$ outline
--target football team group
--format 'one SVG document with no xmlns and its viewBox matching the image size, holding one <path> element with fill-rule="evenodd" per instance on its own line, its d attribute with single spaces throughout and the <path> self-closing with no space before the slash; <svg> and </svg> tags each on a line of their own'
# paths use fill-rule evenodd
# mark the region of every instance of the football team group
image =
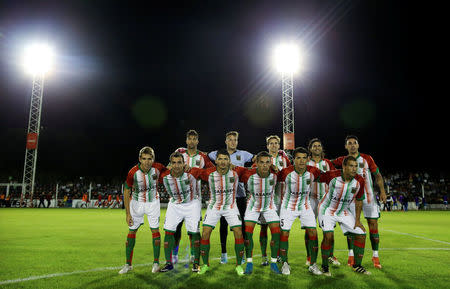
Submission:
<svg viewBox="0 0 450 289">
<path fill-rule="evenodd" d="M 362 264 L 367 232 L 360 219 L 361 211 L 367 221 L 373 256 L 372 261 L 375 268 L 382 269 L 378 254 L 379 238 L 377 221 L 380 216 L 374 181 L 379 189 L 379 199 L 382 203 L 386 198 L 383 180 L 378 168 L 371 156 L 359 152 L 359 144 L 357 136 L 347 136 L 345 140 L 347 155 L 331 160 L 325 158 L 322 142 L 316 138 L 309 141 L 308 148 L 298 147 L 292 152 L 292 164 L 286 153 L 280 149 L 280 138 L 275 135 L 266 137 L 267 150 L 254 155 L 246 151 L 237 149 L 239 133 L 235 131 L 227 132 L 225 142 L 226 148 L 206 154 L 198 150 L 199 136 L 195 129 L 186 133 L 186 148 L 180 148 L 171 154 L 167 166 L 155 162 L 155 151 L 147 146 L 139 150 L 139 163 L 130 170 L 126 179 L 124 197 L 127 224 L 129 228 L 126 244 L 126 263 L 118 274 L 123 274 L 132 270 L 132 260 L 137 230 L 144 222 L 144 215 L 147 215 L 152 237 L 154 260 L 151 272 L 168 272 L 174 269 L 174 263 L 178 262 L 178 249 L 181 236 L 181 227 L 184 222 L 190 241 L 192 271 L 204 275 L 210 268 L 209 257 L 211 232 L 219 222 L 222 252 L 220 263 L 228 263 L 227 244 L 228 225 L 234 235 L 236 260 L 235 270 L 238 275 L 251 274 L 253 270 L 253 233 L 256 223 L 260 225 L 260 243 L 263 266 L 269 266 L 272 273 L 289 275 L 291 271 L 289 263 L 289 234 L 295 219 L 300 218 L 301 228 L 305 230 L 306 264 L 311 274 L 331 276 L 330 265 L 340 266 L 340 262 L 334 255 L 334 229 L 337 222 L 347 239 L 348 251 L 348 264 L 356 273 L 371 274 Z M 164 221 L 164 244 L 165 264 L 160 267 L 160 199 L 159 184 L 163 184 L 170 197 Z M 210 196 L 205 214 L 202 219 L 202 201 L 201 192 L 202 182 L 208 185 Z M 319 247 L 317 222 L 323 233 L 321 245 L 321 267 L 317 263 Z M 271 233 L 270 258 L 267 257 L 268 228 Z"/>
</svg>

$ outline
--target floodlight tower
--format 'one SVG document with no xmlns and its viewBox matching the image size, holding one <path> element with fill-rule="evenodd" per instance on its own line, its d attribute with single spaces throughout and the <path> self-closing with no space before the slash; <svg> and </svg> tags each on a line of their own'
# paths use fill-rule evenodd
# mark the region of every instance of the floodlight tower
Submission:
<svg viewBox="0 0 450 289">
<path fill-rule="evenodd" d="M 292 43 L 280 44 L 275 50 L 274 58 L 277 70 L 281 73 L 282 83 L 282 102 L 283 124 L 283 149 L 287 152 L 290 157 L 292 157 L 292 152 L 295 148 L 294 112 L 293 87 L 293 76 L 298 70 L 300 66 L 300 52 L 298 46 Z"/>
<path fill-rule="evenodd" d="M 34 187 L 36 167 L 38 147 L 38 140 L 40 128 L 40 124 L 44 83 L 45 74 L 49 71 L 52 63 L 52 51 L 46 44 L 33 44 L 26 48 L 25 51 L 24 62 L 25 70 L 32 75 L 33 79 L 32 85 L 31 100 L 27 133 L 23 178 L 23 187 L 21 197 L 22 201 L 28 192 L 31 202 L 31 206 L 33 206 L 32 199 L 34 191 Z"/>
</svg>

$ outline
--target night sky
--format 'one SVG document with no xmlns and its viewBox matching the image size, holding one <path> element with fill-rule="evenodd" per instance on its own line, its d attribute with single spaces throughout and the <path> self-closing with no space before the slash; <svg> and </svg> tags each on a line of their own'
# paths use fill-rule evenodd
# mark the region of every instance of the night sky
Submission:
<svg viewBox="0 0 450 289">
<path fill-rule="evenodd" d="M 435 50 L 429 47 L 424 55 L 425 40 L 432 46 L 437 40 L 428 35 L 424 16 L 434 18 L 419 7 L 384 1 L 231 1 L 190 2 L 177 6 L 158 6 L 109 1 L 63 1 L 23 3 L 19 1 L 5 1 L 0 8 L 0 182 L 11 176 L 21 182 L 31 93 L 31 77 L 24 74 L 20 62 L 21 52 L 26 43 L 34 39 L 41 39 L 53 44 L 57 53 L 55 69 L 46 78 L 43 100 L 37 171 L 37 179 L 86 176 L 123 177 L 136 162 L 138 150 L 147 144 L 155 149 L 157 161 L 167 164 L 170 152 L 185 144 L 185 132 L 195 128 L 200 134 L 199 149 L 208 152 L 225 146 L 224 133 L 234 129 L 241 133 L 238 148 L 255 153 L 265 149 L 265 137 L 271 134 L 282 136 L 281 79 L 271 63 L 272 48 L 286 39 L 302 43 L 306 54 L 305 70 L 294 78 L 294 86 L 296 146 L 305 146 L 310 138 L 319 137 L 324 143 L 328 159 L 345 154 L 344 141 L 346 134 L 356 134 L 360 140 L 360 152 L 371 154 L 382 171 L 448 171 L 445 140 L 447 119 L 443 104 L 433 100 L 438 94 L 442 97 L 449 92 L 435 92 L 435 83 L 428 81 L 436 71 L 422 68 L 426 57 L 432 59 Z"/>
</svg>

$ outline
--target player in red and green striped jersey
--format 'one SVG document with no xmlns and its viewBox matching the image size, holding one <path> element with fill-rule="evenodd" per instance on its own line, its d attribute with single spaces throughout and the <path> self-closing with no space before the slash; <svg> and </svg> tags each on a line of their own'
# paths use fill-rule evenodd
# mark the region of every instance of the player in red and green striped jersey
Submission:
<svg viewBox="0 0 450 289">
<path fill-rule="evenodd" d="M 279 170 L 281 170 L 291 165 L 291 164 L 286 154 L 283 150 L 280 150 L 280 138 L 276 135 L 271 135 L 266 138 L 266 144 L 268 151 L 271 156 L 271 163 Z M 262 256 L 262 266 L 266 266 L 270 264 L 269 263 L 267 257 L 267 247 L 268 239 L 267 234 L 268 226 L 264 219 L 260 220 L 261 225 L 260 236 L 260 245 Z M 284 183 L 280 183 L 278 182 L 275 189 L 275 194 L 274 203 L 277 209 L 277 212 L 279 215 L 280 209 Z"/>
<path fill-rule="evenodd" d="M 241 182 L 245 183 L 250 196 L 248 200 L 244 219 L 245 221 L 245 239 L 247 262 L 245 273 L 250 275 L 253 270 L 253 262 L 252 258 L 253 246 L 253 230 L 260 216 L 263 216 L 271 231 L 272 239 L 270 244 L 271 248 L 271 261 L 270 268 L 273 273 L 280 274 L 277 264 L 277 257 L 279 248 L 280 236 L 280 220 L 274 202 L 275 188 L 277 181 L 277 175 L 270 170 L 271 164 L 271 155 L 266 152 L 260 152 L 256 158 L 256 162 L 257 168 L 246 171 L 240 178 Z"/>
<path fill-rule="evenodd" d="M 359 153 L 359 142 L 356 136 L 351 135 L 346 137 L 345 144 L 349 156 L 353 156 L 356 160 L 358 165 L 357 169 L 357 173 L 363 177 L 365 181 L 365 198 L 363 202 L 363 207 L 362 209 L 369 226 L 370 238 L 373 254 L 372 261 L 375 268 L 381 269 L 382 267 L 380 263 L 378 252 L 379 246 L 378 220 L 380 213 L 373 187 L 372 173 L 375 177 L 375 181 L 380 191 L 379 199 L 382 203 L 386 201 L 386 196 L 383 178 L 378 168 L 373 159 L 370 155 Z M 349 248 L 349 253 L 348 266 L 354 263 L 353 250 L 351 247 L 351 240 L 348 240 Z M 345 157 L 340 157 L 332 161 L 337 167 L 340 167 Z"/>
<path fill-rule="evenodd" d="M 210 269 L 209 265 L 210 237 L 212 231 L 221 217 L 224 217 L 234 233 L 235 241 L 236 263 L 236 271 L 238 275 L 243 275 L 244 273 L 241 263 L 242 258 L 244 254 L 244 241 L 242 233 L 242 223 L 239 211 L 237 205 L 236 198 L 239 182 L 239 176 L 243 174 L 247 169 L 238 166 L 233 170 L 230 169 L 231 162 L 229 152 L 224 149 L 217 151 L 216 163 L 217 168 L 212 167 L 207 169 L 192 168 L 188 171 L 195 177 L 208 182 L 210 193 L 210 200 L 203 223 L 203 229 L 201 243 L 201 256 L 202 254 L 203 264 L 198 274 L 204 274 Z"/>
<path fill-rule="evenodd" d="M 357 173 L 357 163 L 355 157 L 349 156 L 342 161 L 342 170 L 336 170 L 325 172 L 320 174 L 319 181 L 329 184 L 329 190 L 322 199 L 319 205 L 318 212 L 318 218 L 319 224 L 323 232 L 323 238 L 321 246 L 322 258 L 322 270 L 324 275 L 331 276 L 328 264 L 328 260 L 334 241 L 334 229 L 337 223 L 339 223 L 344 235 L 350 235 L 355 253 L 355 262 L 352 269 L 357 273 L 370 274 L 361 264 L 364 253 L 365 241 L 366 236 L 364 227 L 360 221 L 360 216 L 363 204 L 365 183 L 364 179 Z M 355 212 L 350 210 L 351 204 L 355 204 Z"/>
<path fill-rule="evenodd" d="M 170 157 L 170 161 L 171 169 L 160 175 L 159 181 L 164 184 L 165 189 L 170 194 L 170 199 L 168 204 L 164 226 L 165 233 L 164 244 L 164 248 L 166 263 L 160 272 L 167 272 L 173 270 L 172 255 L 175 241 L 174 236 L 177 227 L 180 222 L 184 220 L 186 225 L 186 229 L 192 241 L 194 248 L 194 261 L 192 269 L 193 272 L 198 272 L 199 267 L 200 235 L 198 228 L 201 217 L 200 191 L 197 180 L 189 173 L 185 172 L 185 165 L 183 157 L 179 152 L 173 152 Z"/>
<path fill-rule="evenodd" d="M 186 134 L 186 142 L 187 148 L 178 148 L 176 151 L 182 154 L 186 165 L 192 168 L 207 168 L 215 166 L 211 162 L 206 154 L 202 152 L 198 151 L 199 135 L 196 130 L 189 130 Z M 179 245 L 181 237 L 181 231 L 183 222 L 182 220 L 177 227 L 175 235 L 175 247 L 172 253 L 172 263 L 178 263 L 178 253 Z M 190 260 L 192 264 L 194 261 L 194 247 L 192 243 L 192 237 L 190 240 L 191 256 Z M 201 180 L 198 185 L 201 189 Z"/>
<path fill-rule="evenodd" d="M 314 138 L 309 141 L 308 148 L 310 155 L 310 159 L 307 164 L 307 165 L 315 167 L 324 172 L 332 170 L 335 170 L 335 168 L 331 161 L 323 157 L 325 156 L 324 149 L 321 140 L 317 138 Z M 316 218 L 317 220 L 318 214 L 318 205 L 320 201 L 328 190 L 328 185 L 324 183 L 314 182 L 312 186 L 310 202 Z M 332 247 L 329 259 L 330 263 L 336 266 L 340 266 L 341 264 L 334 255 L 334 247 Z M 310 266 L 310 253 L 307 249 L 307 258 L 306 265 Z M 308 249 L 308 239 L 307 231 L 305 231 L 305 245 Z"/>
<path fill-rule="evenodd" d="M 118 273 L 123 274 L 132 270 L 132 260 L 135 243 L 136 234 L 138 229 L 144 222 L 144 214 L 148 216 L 149 225 L 152 232 L 152 238 L 154 257 L 154 262 L 152 268 L 152 273 L 157 273 L 160 269 L 159 263 L 160 245 L 159 220 L 160 218 L 160 198 L 158 190 L 158 179 L 162 173 L 166 172 L 166 168 L 161 164 L 154 162 L 155 153 L 151 147 L 143 147 L 139 153 L 139 164 L 133 167 L 129 172 L 125 183 L 124 194 L 124 203 L 126 211 L 126 222 L 129 227 L 126 244 L 126 263 L 123 268 Z"/>
<path fill-rule="evenodd" d="M 290 275 L 290 267 L 288 263 L 288 240 L 291 227 L 296 218 L 299 218 L 301 222 L 301 228 L 307 232 L 308 240 L 306 245 L 311 257 L 310 262 L 309 271 L 315 275 L 321 275 L 322 273 L 316 263 L 318 251 L 318 240 L 316 226 L 316 220 L 313 209 L 310 203 L 311 188 L 314 184 L 314 182 L 319 176 L 321 171 L 314 167 L 306 165 L 309 158 L 309 153 L 305 148 L 299 147 L 294 150 L 294 165 L 284 169 L 278 173 L 279 181 L 284 183 L 285 191 L 281 206 L 280 217 L 281 230 L 280 249 L 280 255 L 283 263 L 282 270 L 282 274 Z"/>
</svg>

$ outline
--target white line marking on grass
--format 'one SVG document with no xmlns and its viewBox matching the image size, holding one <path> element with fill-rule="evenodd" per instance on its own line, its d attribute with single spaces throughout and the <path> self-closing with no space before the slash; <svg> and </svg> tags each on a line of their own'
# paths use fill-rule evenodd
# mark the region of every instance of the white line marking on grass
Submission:
<svg viewBox="0 0 450 289">
<path fill-rule="evenodd" d="M 383 231 L 393 232 L 394 233 L 404 235 L 411 236 L 416 238 L 425 239 L 425 240 L 437 242 L 445 244 L 450 245 L 450 242 L 443 241 L 439 240 L 432 239 L 420 236 L 412 234 L 400 232 L 399 231 L 389 230 L 384 229 Z"/>
<path fill-rule="evenodd" d="M 0 281 L 0 285 L 14 283 L 29 281 L 34 280 L 45 279 L 70 275 L 93 272 L 111 270 L 117 270 L 121 269 L 124 265 L 117 267 L 105 267 L 97 268 L 86 270 L 79 270 L 71 272 L 60 273 L 56 273 L 45 275 L 37 276 L 33 276 L 25 278 L 14 279 L 2 281 Z M 135 267 L 149 266 L 153 265 L 153 261 L 152 263 L 137 264 L 132 266 Z M 181 261 L 180 259 L 178 264 L 185 263 L 189 262 L 189 259 L 182 259 Z M 220 258 L 213 258 L 210 260 L 220 260 Z M 231 259 L 235 258 L 235 256 L 231 256 L 227 259 Z"/>
</svg>

